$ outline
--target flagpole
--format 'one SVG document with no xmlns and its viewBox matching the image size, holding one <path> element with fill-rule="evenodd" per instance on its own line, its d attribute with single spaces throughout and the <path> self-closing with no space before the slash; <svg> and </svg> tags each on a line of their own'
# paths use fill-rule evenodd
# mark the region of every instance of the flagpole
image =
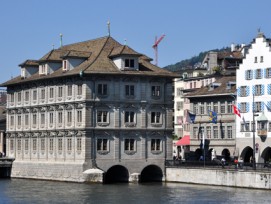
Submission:
<svg viewBox="0 0 271 204">
<path fill-rule="evenodd" d="M 252 111 L 253 115 L 253 162 L 252 160 L 253 165 L 253 169 L 256 170 L 255 157 L 255 130 L 256 126 L 255 121 L 255 108 L 254 93 L 253 96 L 253 103 L 252 101 L 253 107 Z"/>
</svg>

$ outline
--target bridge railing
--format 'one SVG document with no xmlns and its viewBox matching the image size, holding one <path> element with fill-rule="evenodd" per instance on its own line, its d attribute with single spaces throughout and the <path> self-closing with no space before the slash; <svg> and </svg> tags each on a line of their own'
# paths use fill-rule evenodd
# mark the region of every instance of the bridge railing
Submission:
<svg viewBox="0 0 271 204">
<path fill-rule="evenodd" d="M 165 165 L 166 167 L 175 168 L 205 168 L 224 169 L 240 170 L 249 171 L 255 171 L 253 168 L 252 163 L 248 163 L 240 162 L 236 163 L 232 162 L 227 162 L 223 165 L 222 166 L 222 162 L 218 160 L 214 161 L 194 161 L 174 160 L 167 160 L 165 161 Z M 271 164 L 261 163 L 256 163 L 256 171 L 267 171 L 271 172 Z"/>
</svg>

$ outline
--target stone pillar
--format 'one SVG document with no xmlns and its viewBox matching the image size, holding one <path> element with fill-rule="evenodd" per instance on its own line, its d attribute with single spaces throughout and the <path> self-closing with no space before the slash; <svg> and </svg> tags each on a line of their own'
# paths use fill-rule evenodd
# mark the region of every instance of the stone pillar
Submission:
<svg viewBox="0 0 271 204">
<path fill-rule="evenodd" d="M 140 173 L 132 173 L 129 177 L 129 182 L 136 183 L 138 183 L 140 181 L 141 175 Z"/>
</svg>

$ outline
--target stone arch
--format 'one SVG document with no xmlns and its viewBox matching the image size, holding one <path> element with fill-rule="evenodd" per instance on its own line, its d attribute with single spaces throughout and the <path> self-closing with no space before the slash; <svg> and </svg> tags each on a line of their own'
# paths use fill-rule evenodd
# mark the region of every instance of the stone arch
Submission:
<svg viewBox="0 0 271 204">
<path fill-rule="evenodd" d="M 148 182 L 152 181 L 153 183 L 153 181 L 158 182 L 162 182 L 163 175 L 163 171 L 162 170 L 159 166 L 153 165 L 148 165 L 150 166 L 147 166 L 142 170 L 141 175 L 140 182 Z"/>
<path fill-rule="evenodd" d="M 242 160 L 246 163 L 249 163 L 250 162 L 250 158 L 253 157 L 253 149 L 251 147 L 247 146 L 248 147 L 245 147 L 241 153 L 241 155 L 240 156 L 244 159 Z"/>
<path fill-rule="evenodd" d="M 230 152 L 226 147 L 225 149 L 223 149 L 221 154 L 223 158 L 224 156 L 225 160 L 230 160 L 230 155 L 231 157 Z"/>
<path fill-rule="evenodd" d="M 119 165 L 115 165 L 108 169 L 106 173 L 105 172 L 104 181 L 102 182 L 107 183 L 113 183 L 117 182 L 128 183 L 129 181 L 129 173 L 127 169 L 123 166 Z"/>
<path fill-rule="evenodd" d="M 264 160 L 265 163 L 270 161 L 271 159 L 271 147 L 266 147 L 263 151 L 261 155 L 261 156 Z"/>
</svg>

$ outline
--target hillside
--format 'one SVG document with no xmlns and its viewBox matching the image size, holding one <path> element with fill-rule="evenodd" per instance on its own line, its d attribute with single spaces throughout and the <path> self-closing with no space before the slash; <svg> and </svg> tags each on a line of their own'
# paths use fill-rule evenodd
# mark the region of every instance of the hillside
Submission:
<svg viewBox="0 0 271 204">
<path fill-rule="evenodd" d="M 189 68 L 191 68 L 195 67 L 200 66 L 201 63 L 208 52 L 213 51 L 217 52 L 226 51 L 230 51 L 230 48 L 228 47 L 225 48 L 217 49 L 201 52 L 196 56 L 189 58 L 191 59 L 186 59 L 176 63 L 176 64 L 169 65 L 165 67 L 164 68 L 171 71 L 177 71 Z"/>
</svg>

